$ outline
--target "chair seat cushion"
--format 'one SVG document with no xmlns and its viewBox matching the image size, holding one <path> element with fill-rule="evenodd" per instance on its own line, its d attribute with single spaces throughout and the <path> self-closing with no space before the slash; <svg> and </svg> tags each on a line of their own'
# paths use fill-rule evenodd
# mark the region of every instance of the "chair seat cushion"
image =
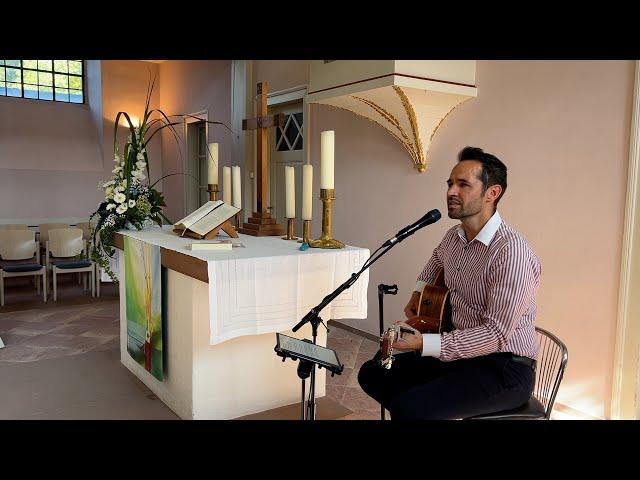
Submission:
<svg viewBox="0 0 640 480">
<path fill-rule="evenodd" d="M 528 419 L 536 419 L 545 418 L 545 410 L 543 405 L 536 398 L 532 396 L 527 403 L 520 407 L 514 409 L 468 417 L 467 420 L 486 420 L 493 419 L 498 420 L 503 419 L 507 420 Z"/>
<path fill-rule="evenodd" d="M 88 260 L 76 260 L 74 261 L 55 262 L 55 266 L 60 269 L 70 269 L 83 268 L 91 266 L 92 262 Z"/>
<path fill-rule="evenodd" d="M 26 264 L 6 265 L 1 268 L 6 272 L 22 272 L 37 271 L 43 268 L 43 266 L 39 264 L 33 263 L 29 263 L 31 264 Z"/>
</svg>

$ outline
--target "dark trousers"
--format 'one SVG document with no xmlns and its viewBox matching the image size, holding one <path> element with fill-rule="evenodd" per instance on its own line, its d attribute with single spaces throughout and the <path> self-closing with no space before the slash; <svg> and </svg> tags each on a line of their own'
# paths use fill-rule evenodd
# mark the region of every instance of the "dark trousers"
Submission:
<svg viewBox="0 0 640 480">
<path fill-rule="evenodd" d="M 366 393 L 384 406 L 390 412 L 392 420 L 405 419 L 457 419 L 516 408 L 528 402 L 533 390 L 535 381 L 535 372 L 531 366 L 516 361 L 511 353 L 495 353 L 484 356 L 447 362 L 443 362 L 433 357 L 421 357 L 413 353 L 397 354 L 390 370 L 378 365 L 379 352 L 373 359 L 363 364 L 358 375 L 359 384 Z"/>
</svg>

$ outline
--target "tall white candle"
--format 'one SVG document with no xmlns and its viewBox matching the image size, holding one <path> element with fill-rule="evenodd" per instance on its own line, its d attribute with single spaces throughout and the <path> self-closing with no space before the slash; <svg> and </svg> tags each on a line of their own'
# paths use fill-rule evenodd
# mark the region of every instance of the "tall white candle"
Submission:
<svg viewBox="0 0 640 480">
<path fill-rule="evenodd" d="M 241 208 L 241 171 L 240 166 L 232 166 L 232 181 L 233 185 L 232 192 L 233 201 L 232 202 L 233 206 L 238 207 L 236 208 Z"/>
<path fill-rule="evenodd" d="M 312 220 L 312 202 L 313 180 L 313 165 L 303 165 L 303 180 L 302 211 L 302 220 Z"/>
<path fill-rule="evenodd" d="M 226 166 L 223 169 L 223 195 L 222 199 L 225 204 L 231 204 L 231 168 Z"/>
<path fill-rule="evenodd" d="M 286 166 L 285 169 L 286 202 L 286 209 L 285 218 L 295 218 L 295 171 L 293 166 Z"/>
<path fill-rule="evenodd" d="M 218 184 L 218 143 L 209 143 L 208 146 L 208 184 Z"/>
<path fill-rule="evenodd" d="M 320 189 L 334 189 L 334 131 L 323 131 L 321 134 L 321 168 Z"/>
</svg>

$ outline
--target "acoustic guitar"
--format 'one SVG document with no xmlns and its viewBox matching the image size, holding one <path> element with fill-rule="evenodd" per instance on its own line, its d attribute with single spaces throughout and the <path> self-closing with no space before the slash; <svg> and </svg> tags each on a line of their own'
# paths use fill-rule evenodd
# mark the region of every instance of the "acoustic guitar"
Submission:
<svg viewBox="0 0 640 480">
<path fill-rule="evenodd" d="M 433 285 L 427 284 L 420 294 L 416 316 L 406 321 L 407 324 L 422 333 L 438 333 L 450 331 L 454 328 L 451 322 L 451 309 L 449 299 L 449 291 L 444 282 L 444 270 L 440 269 Z M 409 330 L 399 325 L 391 325 L 382 336 L 380 340 L 381 348 L 380 365 L 389 370 L 394 360 L 393 342 L 402 337 L 403 333 L 409 333 Z"/>
</svg>

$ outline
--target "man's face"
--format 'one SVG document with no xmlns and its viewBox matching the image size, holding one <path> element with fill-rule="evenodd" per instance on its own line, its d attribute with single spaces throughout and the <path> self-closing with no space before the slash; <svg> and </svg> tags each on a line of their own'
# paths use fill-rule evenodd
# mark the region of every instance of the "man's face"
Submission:
<svg viewBox="0 0 640 480">
<path fill-rule="evenodd" d="M 447 197 L 448 217 L 454 219 L 461 219 L 478 214 L 482 209 L 485 204 L 482 181 L 479 178 L 482 171 L 482 164 L 474 160 L 465 160 L 457 164 L 453 169 L 447 182 L 448 186 Z"/>
</svg>

